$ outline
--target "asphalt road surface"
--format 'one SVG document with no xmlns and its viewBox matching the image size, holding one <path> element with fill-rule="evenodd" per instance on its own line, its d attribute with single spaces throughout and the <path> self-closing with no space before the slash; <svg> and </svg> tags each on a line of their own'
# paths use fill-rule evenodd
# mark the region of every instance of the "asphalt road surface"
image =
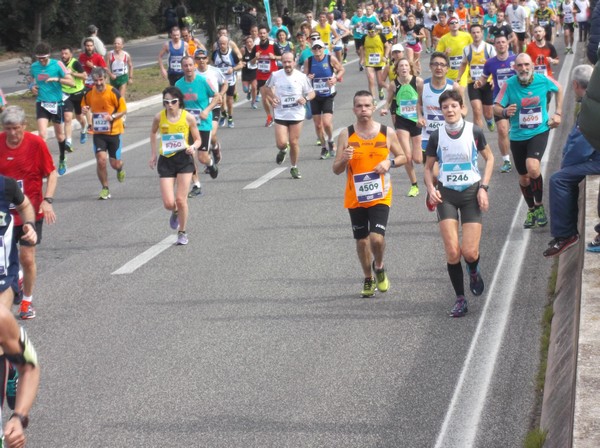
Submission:
<svg viewBox="0 0 600 448">
<path fill-rule="evenodd" d="M 101 201 L 90 142 L 69 156 L 69 171 L 60 180 L 55 202 L 58 223 L 44 227 L 34 301 L 39 317 L 24 323 L 39 352 L 43 373 L 39 396 L 31 415 L 30 446 L 89 447 L 395 447 L 519 447 L 529 427 L 535 403 L 534 380 L 539 360 L 540 324 L 552 262 L 540 256 L 550 238 L 549 227 L 523 231 L 525 212 L 515 173 L 499 174 L 501 161 L 494 134 L 485 131 L 497 160 L 490 187 L 490 211 L 485 215 L 480 262 L 487 290 L 478 299 L 468 294 L 469 314 L 460 320 L 447 317 L 454 300 L 435 214 L 426 211 L 423 182 L 418 198 L 405 197 L 410 185 L 403 167 L 393 171 L 394 200 L 387 231 L 386 267 L 392 284 L 390 291 L 370 299 L 359 299 L 362 278 L 347 212 L 343 208 L 344 176 L 332 175 L 331 160 L 320 161 L 312 121 L 306 121 L 301 139 L 300 180 L 290 178 L 288 160 L 279 168 L 275 163 L 274 128 L 264 128 L 265 114 L 242 99 L 235 105 L 235 129 L 219 129 L 223 155 L 218 180 L 202 175 L 203 196 L 190 200 L 189 246 L 177 247 L 161 202 L 157 172 L 148 169 L 150 124 L 159 105 L 129 114 L 124 138 L 127 181 L 121 185 L 110 172 L 111 200 Z M 352 124 L 351 96 L 367 84 L 352 54 L 336 100 L 335 129 Z M 566 126 L 553 134 L 547 154 L 547 180 L 557 164 Z M 563 57 L 561 43 L 556 44 L 568 69 L 574 56 Z M 57 145 L 53 139 L 48 143 L 57 158 Z"/>
</svg>

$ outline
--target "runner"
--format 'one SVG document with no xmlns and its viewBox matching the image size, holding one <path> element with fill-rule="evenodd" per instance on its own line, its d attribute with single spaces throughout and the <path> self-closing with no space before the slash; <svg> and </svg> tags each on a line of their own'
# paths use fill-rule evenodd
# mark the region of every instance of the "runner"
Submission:
<svg viewBox="0 0 600 448">
<path fill-rule="evenodd" d="M 251 62 L 252 60 L 251 54 L 254 47 L 253 37 L 247 35 L 244 39 L 244 45 L 242 48 L 242 66 L 241 75 L 244 94 L 246 92 L 246 99 L 250 101 L 252 109 L 257 109 L 256 101 L 257 93 L 257 83 L 256 79 L 257 73 L 257 66 Z"/>
<path fill-rule="evenodd" d="M 18 214 L 13 213 L 14 223 L 14 239 L 20 244 L 19 261 L 23 271 L 23 297 L 20 308 L 19 317 L 23 319 L 33 319 L 36 314 L 32 305 L 34 285 L 37 277 L 36 258 L 36 245 L 41 244 L 43 223 L 52 224 L 56 221 L 56 216 L 52 206 L 58 177 L 52 157 L 44 140 L 40 137 L 25 131 L 26 124 L 25 113 L 22 108 L 15 106 L 10 106 L 1 114 L 0 119 L 4 132 L 0 134 L 0 174 L 15 179 L 22 184 L 23 191 L 30 201 L 36 213 L 35 222 L 37 237 L 37 242 L 33 244 L 29 243 L 23 237 L 27 230 L 23 228 L 23 222 Z M 43 189 L 45 179 L 45 192 Z"/>
<path fill-rule="evenodd" d="M 122 37 L 116 37 L 114 41 L 114 49 L 107 53 L 106 60 L 106 64 L 110 78 L 110 84 L 119 90 L 120 95 L 125 99 L 127 85 L 132 83 L 133 79 L 133 63 L 130 54 L 123 50 L 124 45 L 124 41 Z"/>
<path fill-rule="evenodd" d="M 252 54 L 252 58 L 251 62 L 257 64 L 257 86 L 259 93 L 273 72 L 277 72 L 277 60 L 282 58 L 279 51 L 268 38 L 268 29 L 264 26 L 260 26 L 259 33 L 260 43 L 254 47 Z M 271 109 L 268 103 L 262 94 L 262 104 L 267 116 L 265 127 L 270 127 L 273 123 L 273 118 L 271 114 Z"/>
<path fill-rule="evenodd" d="M 489 208 L 488 189 L 493 170 L 494 157 L 484 135 L 483 130 L 472 123 L 463 120 L 462 113 L 464 109 L 463 98 L 458 91 L 446 91 L 439 97 L 439 103 L 444 116 L 444 124 L 432 134 L 426 150 L 425 181 L 430 199 L 437 206 L 438 222 L 445 249 L 448 273 L 456 296 L 455 304 L 450 313 L 450 317 L 462 317 L 469 311 L 464 289 L 462 258 L 466 261 L 470 282 L 470 290 L 473 295 L 480 296 L 485 289 L 479 266 L 480 258 L 479 248 L 482 230 L 482 212 L 487 212 Z M 485 160 L 485 168 L 482 175 L 479 170 L 478 163 L 479 154 Z M 440 166 L 437 185 L 434 181 L 434 165 L 437 161 Z M 459 216 L 462 233 L 462 244 L 459 240 Z"/>
<path fill-rule="evenodd" d="M 519 183 L 522 194 L 529 208 L 523 228 L 529 229 L 538 226 L 543 227 L 548 223 L 543 204 L 543 181 L 540 169 L 540 162 L 544 154 L 550 129 L 560 126 L 563 96 L 561 86 L 553 79 L 534 73 L 534 66 L 530 56 L 522 52 L 515 60 L 517 75 L 510 78 L 505 82 L 495 100 L 494 110 L 496 114 L 510 119 L 511 128 L 510 139 L 510 144 L 517 171 L 520 176 Z M 556 110 L 550 118 L 547 112 L 547 93 L 549 92 L 556 92 L 555 100 Z"/>
<path fill-rule="evenodd" d="M 81 53 L 78 58 L 81 65 L 84 69 L 87 75 L 85 82 L 85 86 L 88 90 L 92 88 L 94 84 L 91 74 L 92 69 L 95 67 L 102 67 L 107 68 L 106 63 L 104 59 L 96 50 L 94 46 L 94 41 L 90 38 L 84 39 L 84 45 L 85 51 Z M 89 122 L 89 116 L 88 118 L 88 124 Z"/>
<path fill-rule="evenodd" d="M 533 15 L 534 21 L 534 25 L 538 25 L 544 28 L 545 34 L 544 39 L 550 43 L 554 42 L 553 41 L 553 36 L 552 29 L 554 24 L 557 20 L 554 10 L 548 6 L 547 0 L 539 0 L 539 8 L 535 11 Z M 535 34 L 535 28 L 534 31 Z"/>
<path fill-rule="evenodd" d="M 574 44 L 574 35 L 575 19 L 578 9 L 572 0 L 565 0 L 559 4 L 559 14 L 561 18 L 563 29 L 564 34 L 565 50 L 565 54 L 573 53 L 572 48 Z"/>
<path fill-rule="evenodd" d="M 513 47 L 513 51 L 516 55 L 525 50 L 527 42 L 527 35 L 530 25 L 530 20 L 526 10 L 523 6 L 519 5 L 519 0 L 512 0 L 512 4 L 507 7 L 505 12 L 507 20 L 511 27 L 517 38 L 517 43 Z"/>
<path fill-rule="evenodd" d="M 304 72 L 311 81 L 314 90 L 316 95 L 310 103 L 311 112 L 318 140 L 322 142 L 321 159 L 322 160 L 335 156 L 335 152 L 333 138 L 333 123 L 334 101 L 336 94 L 336 85 L 338 81 L 342 79 L 345 70 L 342 65 L 336 57 L 330 54 L 324 55 L 325 46 L 324 42 L 318 40 L 312 43 L 313 55 L 306 60 L 304 68 Z M 327 141 L 327 147 L 324 145 Z"/>
<path fill-rule="evenodd" d="M 37 59 L 31 66 L 31 76 L 33 80 L 32 92 L 36 97 L 36 111 L 37 127 L 39 136 L 46 141 L 48 124 L 52 121 L 59 148 L 59 165 L 63 165 L 62 169 L 63 175 L 66 170 L 66 159 L 65 155 L 66 147 L 65 136 L 63 124 L 64 116 L 64 108 L 62 86 L 65 85 L 73 87 L 74 83 L 73 79 L 62 62 L 50 58 L 50 47 L 45 41 L 37 44 L 34 51 Z"/>
<path fill-rule="evenodd" d="M 121 157 L 122 140 L 120 135 L 124 132 L 123 123 L 123 118 L 127 111 L 125 101 L 117 89 L 106 85 L 107 75 L 105 69 L 97 67 L 92 70 L 92 76 L 94 80 L 94 88 L 86 93 L 81 101 L 83 113 L 90 113 L 92 117 L 93 149 L 95 155 L 97 168 L 97 175 L 102 187 L 99 197 L 100 201 L 111 198 L 108 182 L 107 167 L 107 159 L 115 171 L 119 182 L 123 184 L 126 175 Z"/>
<path fill-rule="evenodd" d="M 387 89 L 386 76 L 386 71 L 382 69 L 385 67 L 390 51 L 390 45 L 382 34 L 378 33 L 374 23 L 370 22 L 366 24 L 367 34 L 364 39 L 363 43 L 365 56 L 365 64 L 369 90 L 375 98 L 378 90 L 378 96 L 379 100 L 384 100 L 384 90 Z"/>
<path fill-rule="evenodd" d="M 92 39 L 94 46 L 95 50 L 103 59 L 106 54 L 106 48 L 104 44 L 97 34 L 99 30 L 98 26 L 92 25 L 88 25 L 87 32 L 88 36 L 82 40 L 81 46 L 82 52 L 86 52 L 85 43 L 86 39 Z"/>
<path fill-rule="evenodd" d="M 518 40 L 516 35 L 508 23 L 505 19 L 505 13 L 499 10 L 496 15 L 497 17 L 497 22 L 489 28 L 489 43 L 495 44 L 495 37 L 501 35 L 506 36 L 509 44 L 509 47 L 518 45 Z"/>
<path fill-rule="evenodd" d="M 416 75 L 420 75 L 421 71 L 420 56 L 422 51 L 421 40 L 426 38 L 425 30 L 422 25 L 417 24 L 415 15 L 411 13 L 407 17 L 407 23 L 402 25 L 402 29 L 405 40 L 405 47 L 412 50 L 412 61 Z"/>
<path fill-rule="evenodd" d="M 450 27 L 448 23 L 448 19 L 446 11 L 440 11 L 438 15 L 439 22 L 434 25 L 432 33 L 432 47 L 431 52 L 433 52 L 438 45 L 439 41 L 442 37 L 450 32 Z"/>
<path fill-rule="evenodd" d="M 198 49 L 206 49 L 204 45 L 195 37 L 193 35 L 188 27 L 186 26 L 181 28 L 181 38 L 188 46 L 188 55 L 193 56 Z"/>
<path fill-rule="evenodd" d="M 534 71 L 544 76 L 549 76 L 553 78 L 552 65 L 557 65 L 559 61 L 558 55 L 556 49 L 553 44 L 547 41 L 545 36 L 548 36 L 548 31 L 540 25 L 534 26 L 534 39 L 527 47 L 526 53 L 529 55 L 534 62 Z"/>
<path fill-rule="evenodd" d="M 505 34 L 498 34 L 495 38 L 495 44 L 496 56 L 488 59 L 484 65 L 483 74 L 474 84 L 475 89 L 482 89 L 489 81 L 489 76 L 492 75 L 493 83 L 493 96 L 495 100 L 501 88 L 510 77 L 516 75 L 514 64 L 516 56 L 509 52 L 509 42 Z M 500 173 L 509 173 L 512 169 L 512 164 L 510 158 L 509 123 L 508 118 L 494 114 L 494 118 L 498 134 L 498 146 L 502 157 L 503 163 L 500 169 Z"/>
<path fill-rule="evenodd" d="M 85 71 L 77 59 L 73 57 L 72 51 L 71 47 L 66 46 L 61 49 L 61 59 L 71 77 L 73 78 L 74 86 L 63 85 L 62 87 L 64 102 L 64 125 L 66 140 L 65 138 L 66 151 L 73 152 L 72 137 L 72 122 L 74 113 L 81 127 L 80 140 L 80 144 L 85 144 L 87 140 L 87 121 L 81 110 L 81 100 L 85 90 L 84 82 L 87 77 Z M 60 176 L 65 173 L 59 173 Z"/>
<path fill-rule="evenodd" d="M 364 16 L 364 12 L 362 7 L 358 6 L 355 13 L 352 18 L 350 22 L 351 24 L 352 34 L 355 44 L 355 50 L 359 59 L 359 70 L 363 72 L 364 62 L 364 51 L 363 44 L 364 38 L 367 34 L 365 26 L 366 22 Z"/>
<path fill-rule="evenodd" d="M 485 82 L 479 88 L 475 88 L 475 81 L 479 80 L 482 75 L 484 66 L 487 60 L 496 56 L 496 51 L 492 45 L 483 41 L 483 27 L 479 24 L 472 24 L 470 32 L 473 39 L 473 43 L 464 49 L 462 62 L 459 70 L 458 77 L 460 79 L 468 68 L 468 81 L 467 85 L 470 102 L 473 114 L 473 121 L 478 127 L 483 128 L 483 121 L 485 120 L 488 129 L 492 132 L 495 130 L 495 126 L 493 112 L 493 94 L 492 87 L 489 82 Z"/>
<path fill-rule="evenodd" d="M 163 45 L 158 56 L 158 60 L 161 76 L 168 81 L 170 86 L 174 86 L 175 82 L 183 77 L 183 71 L 181 67 L 181 60 L 185 55 L 189 54 L 188 44 L 181 39 L 181 32 L 179 27 L 173 27 L 170 32 L 170 40 Z M 167 69 L 165 70 L 163 58 L 166 54 L 168 58 Z"/>
<path fill-rule="evenodd" d="M 241 60 L 233 50 L 229 47 L 229 39 L 223 36 L 218 39 L 218 49 L 213 52 L 212 57 L 213 63 L 222 73 L 228 85 L 225 101 L 222 105 L 221 116 L 222 122 L 221 126 L 225 125 L 226 118 L 228 128 L 234 128 L 233 109 L 234 96 L 236 91 L 237 76 L 236 72 L 242 69 L 243 65 Z"/>
<path fill-rule="evenodd" d="M 423 160 L 421 144 L 421 130 L 418 125 L 418 116 L 417 107 L 418 99 L 423 91 L 423 80 L 419 77 L 413 75 L 411 65 L 408 59 L 403 58 L 398 61 L 392 69 L 395 74 L 393 83 L 388 86 L 387 105 L 381 111 L 381 115 L 386 115 L 390 109 L 394 122 L 394 127 L 402 150 L 406 158 L 405 168 L 411 182 L 411 186 L 407 196 L 412 197 L 418 196 L 419 190 L 414 164 L 422 164 Z"/>
<path fill-rule="evenodd" d="M 170 86 L 162 91 L 164 109 L 155 116 L 153 121 L 150 135 L 151 147 L 151 157 L 149 163 L 151 169 L 157 168 L 160 179 L 160 189 L 164 207 L 171 212 L 168 225 L 174 230 L 178 230 L 176 245 L 187 245 L 189 240 L 186 230 L 188 215 L 188 200 L 187 196 L 194 168 L 194 153 L 201 145 L 201 140 L 196 121 L 193 115 L 183 109 L 184 99 L 182 92 L 176 87 Z M 191 146 L 188 146 L 187 140 L 190 133 L 194 142 Z M 160 146 L 157 152 L 157 133 L 160 133 Z"/>
<path fill-rule="evenodd" d="M 450 28 L 450 32 L 444 35 L 439 41 L 436 48 L 436 52 L 441 52 L 447 54 L 449 61 L 448 78 L 454 81 L 460 82 L 461 85 L 465 86 L 468 78 L 464 75 L 462 79 L 458 79 L 458 72 L 462 64 L 464 49 L 471 44 L 473 40 L 470 34 L 459 29 L 459 20 L 453 17 L 448 20 Z"/>
<path fill-rule="evenodd" d="M 361 297 L 373 297 L 377 288 L 381 293 L 389 291 L 390 284 L 384 266 L 385 236 L 392 197 L 392 185 L 389 170 L 394 167 L 400 166 L 406 162 L 395 133 L 382 124 L 374 121 L 375 104 L 372 94 L 364 90 L 356 92 L 353 101 L 353 111 L 356 117 L 356 123 L 341 131 L 338 140 L 338 151 L 331 169 L 337 175 L 346 172 L 347 176 L 344 200 L 344 206 L 349 213 L 358 256 L 363 272 L 364 280 Z M 389 159 L 390 152 L 394 158 Z"/>
<path fill-rule="evenodd" d="M 299 153 L 299 138 L 305 118 L 306 109 L 305 105 L 315 97 L 315 93 L 307 76 L 294 68 L 293 54 L 288 52 L 282 56 L 283 69 L 272 74 L 262 90 L 263 99 L 274 109 L 275 123 L 275 132 L 276 144 L 279 151 L 276 158 L 276 162 L 279 166 L 285 159 L 289 148 L 291 165 L 290 174 L 295 179 L 302 178 L 297 167 Z"/>
</svg>

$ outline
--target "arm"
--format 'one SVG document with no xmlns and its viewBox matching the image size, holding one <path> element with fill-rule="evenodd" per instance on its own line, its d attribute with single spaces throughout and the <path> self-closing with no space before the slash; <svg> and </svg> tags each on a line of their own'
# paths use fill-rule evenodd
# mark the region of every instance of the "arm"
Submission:
<svg viewBox="0 0 600 448">
<path fill-rule="evenodd" d="M 157 150 L 157 134 L 159 126 L 160 118 L 160 111 L 154 118 L 151 129 L 150 135 L 151 157 L 149 161 L 149 167 L 152 169 L 156 168 L 158 155 Z"/>
<path fill-rule="evenodd" d="M 207 107 L 201 112 L 200 117 L 200 118 L 204 120 L 208 118 L 208 113 L 210 112 L 221 103 L 221 96 L 219 93 L 215 93 L 213 96 L 211 101 Z"/>
<path fill-rule="evenodd" d="M 345 69 L 338 59 L 335 56 L 331 55 L 330 58 L 331 64 L 334 70 L 334 75 L 330 81 L 331 85 L 334 85 L 342 81 L 344 73 L 345 73 Z"/>
<path fill-rule="evenodd" d="M 555 96 L 555 111 L 550 119 L 548 125 L 549 123 L 550 128 L 555 128 L 559 126 L 561 122 L 561 118 L 563 98 L 563 93 L 562 88 L 557 82 L 558 90 Z"/>
<path fill-rule="evenodd" d="M 346 128 L 339 133 L 337 145 L 338 150 L 335 159 L 332 165 L 332 169 L 334 174 L 338 175 L 346 171 L 347 165 L 349 160 L 352 159 L 354 148 L 348 145 L 348 132 Z"/>
<path fill-rule="evenodd" d="M 53 198 L 55 194 L 57 183 L 58 178 L 58 174 L 55 169 L 46 176 L 46 189 L 44 193 L 43 197 Z M 56 217 L 55 213 L 53 209 L 53 205 L 44 200 L 40 206 L 40 211 L 43 213 L 45 222 L 48 224 L 52 224 L 56 222 Z"/>
<path fill-rule="evenodd" d="M 131 83 L 133 80 L 134 66 L 131 57 L 129 53 L 127 53 L 128 62 L 128 66 L 129 78 L 128 83 Z"/>
<path fill-rule="evenodd" d="M 395 131 L 389 127 L 387 129 L 387 142 L 388 148 L 395 158 L 391 159 L 387 159 L 382 161 L 374 167 L 374 171 L 379 174 L 387 173 L 392 166 L 392 161 L 394 164 L 394 168 L 405 164 L 407 161 L 406 157 L 401 147 Z"/>
<path fill-rule="evenodd" d="M 189 112 L 186 117 L 186 123 L 188 124 L 192 138 L 194 141 L 191 146 L 186 147 L 185 153 L 189 155 L 193 155 L 195 151 L 201 146 L 201 139 L 197 125 L 197 122 L 194 116 Z"/>
<path fill-rule="evenodd" d="M 479 152 L 485 161 L 485 169 L 481 180 L 480 185 L 489 185 L 489 182 L 493 173 L 494 157 L 490 147 L 487 143 L 485 148 Z M 477 197 L 479 205 L 482 211 L 487 212 L 489 209 L 489 202 L 488 193 L 483 187 L 478 189 Z"/>
<path fill-rule="evenodd" d="M 440 204 L 442 201 L 441 195 L 437 189 L 434 184 L 434 177 L 433 172 L 434 166 L 437 161 L 437 157 L 430 156 L 428 155 L 425 160 L 424 175 L 424 181 L 429 195 L 429 199 L 431 203 Z"/>
<path fill-rule="evenodd" d="M 36 215 L 33 207 L 27 196 L 24 196 L 24 199 L 22 203 L 18 205 L 16 205 L 16 209 L 19 214 L 22 221 L 24 223 L 23 226 L 24 235 L 22 237 L 23 239 L 31 244 L 35 245 L 37 241 L 37 235 L 35 225 Z"/>
<path fill-rule="evenodd" d="M 159 68 L 161 75 L 164 79 L 167 79 L 167 73 L 164 66 L 163 62 L 163 58 L 166 53 L 167 55 L 169 51 L 168 44 L 169 43 L 165 43 L 161 49 L 158 56 L 158 60 Z"/>
<path fill-rule="evenodd" d="M 461 79 L 467 67 L 468 63 L 468 59 L 466 53 L 468 47 L 463 50 L 463 55 L 461 65 L 458 71 L 457 80 Z"/>
</svg>

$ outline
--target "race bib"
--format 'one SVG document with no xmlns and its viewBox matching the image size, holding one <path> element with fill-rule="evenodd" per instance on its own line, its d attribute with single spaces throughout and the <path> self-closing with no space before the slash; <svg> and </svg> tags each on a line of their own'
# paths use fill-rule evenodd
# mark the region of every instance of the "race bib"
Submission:
<svg viewBox="0 0 600 448">
<path fill-rule="evenodd" d="M 470 74 L 473 81 L 477 80 L 483 75 L 483 71 L 484 67 L 483 65 L 471 65 L 470 68 Z"/>
<path fill-rule="evenodd" d="M 409 32 L 406 36 L 406 40 L 407 44 L 411 45 L 415 45 L 417 42 L 416 37 L 415 37 L 413 32 Z"/>
<path fill-rule="evenodd" d="M 224 76 L 228 76 L 229 74 L 229 66 L 222 66 L 218 68 Z"/>
<path fill-rule="evenodd" d="M 540 26 L 545 27 L 549 25 L 549 21 L 545 20 L 540 20 L 539 23 Z"/>
<path fill-rule="evenodd" d="M 534 68 L 534 72 L 542 75 L 547 76 L 547 67 L 544 63 L 544 65 L 535 65 Z"/>
<path fill-rule="evenodd" d="M 112 70 L 114 75 L 119 76 L 123 75 L 125 72 L 125 65 L 123 61 L 119 61 L 115 60 L 112 64 Z"/>
<path fill-rule="evenodd" d="M 198 123 L 200 123 L 201 120 L 200 115 L 202 112 L 202 110 L 200 109 L 186 109 L 187 111 L 188 112 L 193 115 Z"/>
<path fill-rule="evenodd" d="M 110 131 L 111 125 L 109 121 L 105 119 L 105 114 L 103 113 L 92 114 L 92 125 L 93 131 L 98 132 L 106 132 Z"/>
<path fill-rule="evenodd" d="M 505 82 L 512 76 L 513 76 L 512 69 L 500 69 L 497 71 L 497 75 L 498 87 L 501 89 Z"/>
<path fill-rule="evenodd" d="M 472 168 L 471 164 L 467 162 L 468 163 L 446 163 L 442 164 L 443 180 L 443 186 L 451 188 L 469 186 L 473 183 L 471 178 Z"/>
<path fill-rule="evenodd" d="M 325 95 L 329 95 L 331 92 L 330 86 L 327 83 L 329 78 L 316 78 L 314 79 L 313 80 L 313 87 L 316 93 L 318 94 Z"/>
<path fill-rule="evenodd" d="M 358 202 L 361 203 L 370 202 L 374 200 L 383 198 L 383 180 L 382 176 L 374 172 L 369 172 L 360 174 L 353 175 L 354 186 Z"/>
<path fill-rule="evenodd" d="M 247 69 L 251 70 L 255 70 L 257 69 L 257 65 L 256 63 L 252 63 L 248 61 L 246 67 Z"/>
<path fill-rule="evenodd" d="M 281 97 L 281 104 L 284 109 L 291 108 L 298 106 L 297 96 L 293 95 L 287 95 L 289 96 L 285 96 Z"/>
<path fill-rule="evenodd" d="M 377 53 L 373 53 L 375 54 L 369 54 L 368 56 L 368 60 L 370 65 L 375 65 L 380 64 L 381 60 L 381 54 Z"/>
<path fill-rule="evenodd" d="M 382 30 L 382 34 L 386 35 L 391 33 L 391 31 L 392 31 L 390 27 L 384 27 Z"/>
<path fill-rule="evenodd" d="M 176 72 L 180 72 L 182 71 L 181 64 L 181 60 L 179 59 L 171 59 L 170 64 L 169 66 L 172 71 Z"/>
<path fill-rule="evenodd" d="M 62 94 L 62 98 L 63 102 L 67 100 L 70 96 L 70 94 L 63 92 Z"/>
<path fill-rule="evenodd" d="M 56 115 L 58 112 L 58 103 L 56 102 L 41 102 L 41 107 L 48 111 L 51 114 Z"/>
<path fill-rule="evenodd" d="M 264 72 L 269 72 L 270 70 L 270 65 L 271 67 L 270 60 L 267 60 L 261 59 L 257 61 L 257 67 L 259 71 Z"/>
<path fill-rule="evenodd" d="M 184 133 L 179 133 L 175 134 L 165 134 L 161 136 L 162 148 L 162 155 L 169 156 L 186 149 L 187 145 L 186 139 Z"/>
<path fill-rule="evenodd" d="M 451 56 L 449 57 L 450 63 L 450 69 L 454 70 L 458 70 L 460 67 L 462 63 L 463 56 L 461 55 L 457 56 Z"/>
<path fill-rule="evenodd" d="M 521 107 L 519 114 L 519 128 L 524 129 L 534 129 L 542 124 L 542 110 L 541 106 L 536 106 L 534 107 Z"/>
<path fill-rule="evenodd" d="M 444 119 L 443 115 L 432 114 L 428 114 L 426 117 L 427 124 L 426 131 L 428 134 L 432 134 L 432 133 L 443 125 Z"/>
<path fill-rule="evenodd" d="M 413 100 L 400 100 L 400 114 L 405 118 L 412 120 L 417 120 L 417 99 Z"/>
</svg>

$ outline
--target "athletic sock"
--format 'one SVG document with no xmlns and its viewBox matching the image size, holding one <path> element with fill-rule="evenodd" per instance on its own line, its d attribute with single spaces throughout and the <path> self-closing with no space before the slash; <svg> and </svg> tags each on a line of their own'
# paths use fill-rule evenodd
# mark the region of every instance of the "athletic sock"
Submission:
<svg viewBox="0 0 600 448">
<path fill-rule="evenodd" d="M 503 161 L 509 161 L 510 163 L 510 155 L 503 155 L 502 157 Z"/>
<path fill-rule="evenodd" d="M 61 160 L 61 161 L 65 159 L 66 144 L 65 141 L 61 141 L 63 142 L 58 142 L 59 148 L 59 160 Z"/>
<path fill-rule="evenodd" d="M 480 258 L 479 255 L 478 257 L 475 261 L 471 262 L 469 262 L 465 260 L 468 267 L 470 273 L 475 273 L 477 270 Z"/>
<path fill-rule="evenodd" d="M 531 186 L 532 185 L 524 186 L 523 186 L 519 184 L 523 196 L 530 210 L 534 207 L 534 199 L 533 192 Z"/>
<path fill-rule="evenodd" d="M 32 300 L 32 296 L 23 296 L 23 298 L 20 309 L 21 312 L 24 312 L 28 311 L 29 307 L 31 304 Z"/>
<path fill-rule="evenodd" d="M 540 204 L 542 203 L 543 197 L 543 179 L 541 173 L 538 178 L 534 179 L 532 178 L 530 184 L 534 199 L 535 199 L 535 203 Z"/>
<path fill-rule="evenodd" d="M 463 270 L 461 262 L 454 264 L 447 263 L 447 268 L 450 278 L 453 287 L 457 296 L 464 296 L 464 287 Z"/>
</svg>

